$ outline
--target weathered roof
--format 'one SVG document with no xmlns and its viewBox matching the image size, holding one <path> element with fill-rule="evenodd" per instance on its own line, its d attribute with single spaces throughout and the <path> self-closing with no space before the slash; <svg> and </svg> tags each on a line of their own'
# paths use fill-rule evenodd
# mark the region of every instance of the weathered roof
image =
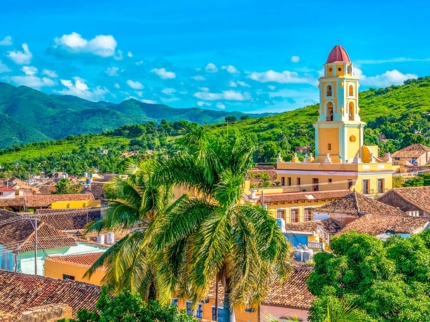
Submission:
<svg viewBox="0 0 430 322">
<path fill-rule="evenodd" d="M 376 200 L 381 200 L 382 203 L 387 201 L 383 201 L 387 195 L 392 194 L 403 199 L 409 203 L 416 206 L 418 208 L 430 213 L 430 186 L 424 186 L 422 187 L 412 187 L 398 188 L 394 188 L 390 190 Z"/>
<path fill-rule="evenodd" d="M 83 230 L 86 224 L 101 219 L 101 208 L 79 208 L 77 209 L 39 209 L 34 216 L 38 218 L 41 221 L 51 225 L 56 229 L 65 231 L 68 230 Z"/>
<path fill-rule="evenodd" d="M 58 280 L 39 276 L 29 275 L 0 270 L 0 283 L 1 287 L 0 296 L 0 310 L 3 314 L 7 314 L 17 319 L 21 313 L 37 306 L 62 303 L 72 307 L 74 316 L 76 317 L 76 312 L 81 309 L 96 310 L 95 305 L 101 293 L 100 287 L 94 285 L 67 280 Z"/>
<path fill-rule="evenodd" d="M 288 231 L 294 231 L 313 232 L 317 232 L 320 226 L 325 232 L 331 236 L 335 234 L 339 231 L 344 227 L 341 223 L 331 218 L 323 220 L 317 220 L 301 222 L 293 223 L 286 223 L 284 228 Z"/>
<path fill-rule="evenodd" d="M 94 262 L 98 260 L 103 253 L 104 252 L 93 252 L 91 253 L 66 255 L 61 256 L 61 255 L 56 256 L 52 256 L 46 257 L 46 261 L 47 260 L 58 262 L 70 263 L 74 264 L 78 266 L 82 266 L 89 267 L 94 264 Z"/>
<path fill-rule="evenodd" d="M 297 267 L 290 275 L 290 279 L 282 285 L 276 282 L 269 283 L 269 292 L 262 304 L 265 305 L 305 309 L 309 309 L 315 297 L 310 292 L 307 287 L 306 281 L 309 275 L 312 271 L 312 268 L 306 267 Z M 215 283 L 212 283 L 209 291 L 207 295 L 211 299 L 215 298 Z M 218 290 L 218 298 L 223 298 L 224 290 L 220 282 Z"/>
<path fill-rule="evenodd" d="M 323 206 L 313 209 L 314 212 L 336 213 L 341 214 L 347 214 L 360 216 L 366 214 L 385 215 L 389 215 L 408 216 L 406 213 L 397 208 L 388 205 L 371 198 L 365 196 L 361 194 L 356 192 L 352 192 L 344 197 L 337 200 L 331 202 Z"/>
<path fill-rule="evenodd" d="M 402 233 L 407 234 L 418 233 L 425 229 L 430 224 L 430 218 L 422 217 L 389 216 L 368 214 L 361 217 L 346 225 L 338 234 L 354 231 L 360 233 L 364 233 L 375 236 L 392 230 L 395 233 Z"/>
<path fill-rule="evenodd" d="M 406 158 L 419 157 L 425 153 L 430 152 L 430 148 L 421 144 L 413 144 L 411 145 L 406 147 L 398 151 L 395 152 L 390 156 L 395 157 L 401 157 Z"/>
<path fill-rule="evenodd" d="M 25 207 L 23 206 L 30 207 L 49 207 L 53 202 L 60 201 L 66 201 L 89 200 L 94 200 L 94 196 L 90 194 L 53 194 L 51 195 L 42 195 L 22 196 L 18 196 L 14 198 L 8 198 L 0 199 L 0 207 L 5 207 L 12 206 L 19 207 L 17 206 Z"/>
<path fill-rule="evenodd" d="M 334 190 L 332 191 L 328 191 L 306 192 L 287 193 L 277 194 L 265 194 L 264 198 L 265 202 L 279 202 L 298 201 L 319 200 L 340 198 L 345 196 L 352 192 L 348 190 Z"/>
<path fill-rule="evenodd" d="M 27 252 L 34 249 L 34 229 L 32 221 L 24 218 L 24 216 L 3 210 L 0 210 L 0 244 L 13 251 Z M 64 247 L 77 246 L 75 239 L 57 230 L 53 227 L 43 222 L 38 221 L 37 231 L 38 233 L 38 249 L 48 249 Z"/>
<path fill-rule="evenodd" d="M 350 59 L 346 51 L 342 46 L 338 45 L 336 45 L 331 51 L 326 62 L 326 63 L 343 62 L 350 62 Z"/>
<path fill-rule="evenodd" d="M 15 191 L 15 189 L 8 187 L 1 187 L 0 190 L 0 191 L 4 192 L 2 191 Z"/>
</svg>

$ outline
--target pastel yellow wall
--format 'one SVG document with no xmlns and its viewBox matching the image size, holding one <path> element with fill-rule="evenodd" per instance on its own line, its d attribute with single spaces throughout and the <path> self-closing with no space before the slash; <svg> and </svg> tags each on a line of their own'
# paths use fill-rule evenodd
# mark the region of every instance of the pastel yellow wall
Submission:
<svg viewBox="0 0 430 322">
<path fill-rule="evenodd" d="M 101 201 L 99 200 L 75 200 L 73 201 L 57 201 L 52 203 L 51 206 L 52 209 L 58 209 L 77 208 L 96 208 L 101 207 Z"/>
<path fill-rule="evenodd" d="M 246 312 L 245 310 L 235 309 L 235 312 L 236 322 L 257 322 L 258 320 L 258 314 L 257 310 L 254 312 Z M 212 308 L 215 304 L 215 300 L 210 298 L 209 303 L 202 304 L 203 312 L 203 319 L 205 319 L 211 321 L 212 319 Z M 186 300 L 182 299 L 178 299 L 178 308 L 186 310 Z M 218 303 L 218 307 L 222 307 L 222 298 L 219 298 Z"/>
<path fill-rule="evenodd" d="M 96 270 L 90 279 L 86 278 L 83 278 L 84 275 L 89 268 L 88 266 L 74 264 L 72 263 L 68 263 L 53 261 L 46 257 L 44 265 L 44 271 L 45 277 L 48 277 L 58 279 L 63 279 L 63 274 L 69 275 L 75 277 L 75 281 L 79 281 L 96 285 L 101 285 L 101 281 L 105 275 L 105 270 Z"/>
<path fill-rule="evenodd" d="M 272 203 L 268 202 L 268 208 L 269 214 L 275 218 L 277 218 L 277 209 L 285 209 L 285 215 L 284 219 L 286 223 L 291 223 L 291 209 L 298 209 L 299 214 L 298 218 L 298 222 L 304 222 L 305 220 L 304 216 L 305 212 L 305 208 L 314 208 L 322 206 L 326 204 L 332 200 L 328 199 L 326 200 L 312 200 L 300 202 L 295 203 L 295 202 L 291 203 L 283 202 Z M 268 199 L 270 198 L 268 195 Z"/>
<path fill-rule="evenodd" d="M 342 190 L 348 189 L 348 180 L 354 180 L 358 177 L 354 176 L 336 176 L 328 174 L 326 175 L 318 175 L 313 173 L 310 171 L 306 174 L 277 174 L 277 180 L 281 182 L 282 177 L 286 177 L 285 182 L 289 181 L 287 180 L 288 176 L 292 178 L 292 183 L 295 189 L 299 191 L 313 191 L 313 179 L 319 179 L 319 191 Z M 298 177 L 300 180 L 300 186 L 297 186 Z M 331 183 L 329 183 L 329 179 L 333 179 Z M 269 198 L 269 195 L 265 195 L 265 197 Z"/>
<path fill-rule="evenodd" d="M 357 153 L 361 154 L 360 153 L 360 139 L 361 141 L 360 134 L 361 136 L 359 128 L 347 128 L 346 131 L 347 149 L 347 153 L 346 160 L 349 160 L 354 158 Z M 354 140 L 355 137 L 355 142 Z"/>
<path fill-rule="evenodd" d="M 320 155 L 325 155 L 328 153 L 331 155 L 339 155 L 339 129 L 337 128 L 319 128 L 318 131 L 319 146 L 319 150 L 318 150 Z M 328 148 L 328 144 L 331 144 L 331 149 L 329 152 Z"/>
</svg>

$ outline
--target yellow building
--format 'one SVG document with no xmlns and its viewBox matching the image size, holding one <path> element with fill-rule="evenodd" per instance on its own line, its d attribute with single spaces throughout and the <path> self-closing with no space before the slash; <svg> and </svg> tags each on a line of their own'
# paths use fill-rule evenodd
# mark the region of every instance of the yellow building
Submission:
<svg viewBox="0 0 430 322">
<path fill-rule="evenodd" d="M 44 265 L 44 276 L 57 279 L 68 279 L 92 284 L 100 286 L 102 280 L 105 275 L 105 269 L 103 268 L 97 269 L 91 277 L 91 278 L 83 277 L 88 269 L 90 268 L 95 261 L 99 259 L 103 252 L 94 252 L 90 253 L 58 256 L 52 256 L 46 257 Z"/>
<path fill-rule="evenodd" d="M 277 179 L 289 192 L 296 191 L 324 191 L 348 189 L 372 196 L 384 193 L 392 188 L 392 178 L 393 170 L 391 158 L 383 160 L 378 157 L 379 153 L 377 146 L 364 146 L 363 135 L 365 123 L 360 120 L 358 98 L 359 78 L 354 76 L 353 65 L 344 49 L 340 46 L 335 46 L 330 53 L 324 67 L 324 75 L 319 79 L 320 101 L 318 121 L 314 123 L 315 131 L 315 158 L 311 154 L 305 158 L 303 162 L 299 162 L 296 155 L 291 162 L 284 162 L 279 156 L 276 165 Z"/>
</svg>

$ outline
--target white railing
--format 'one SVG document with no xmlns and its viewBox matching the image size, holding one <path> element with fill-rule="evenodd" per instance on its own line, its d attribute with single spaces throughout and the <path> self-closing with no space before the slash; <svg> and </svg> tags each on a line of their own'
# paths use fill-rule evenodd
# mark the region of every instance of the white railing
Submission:
<svg viewBox="0 0 430 322">
<path fill-rule="evenodd" d="M 312 249 L 324 249 L 324 243 L 312 242 L 308 242 L 308 247 Z"/>
</svg>

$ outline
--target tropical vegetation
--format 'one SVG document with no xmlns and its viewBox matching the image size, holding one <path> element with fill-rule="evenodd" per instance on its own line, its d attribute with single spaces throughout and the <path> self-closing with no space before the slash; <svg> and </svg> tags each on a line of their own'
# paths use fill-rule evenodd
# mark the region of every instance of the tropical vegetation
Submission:
<svg viewBox="0 0 430 322">
<path fill-rule="evenodd" d="M 328 304 L 335 307 L 342 307 L 342 301 L 353 307 L 357 313 L 361 314 L 364 321 L 430 321 L 430 315 L 429 278 L 430 274 L 430 230 L 424 232 L 405 239 L 399 236 L 394 236 L 384 242 L 370 235 L 354 233 L 347 233 L 334 237 L 330 245 L 333 254 L 321 253 L 315 255 L 315 267 L 308 280 L 308 289 L 317 296 L 310 311 L 310 321 L 316 322 L 323 321 L 327 313 Z"/>
</svg>

